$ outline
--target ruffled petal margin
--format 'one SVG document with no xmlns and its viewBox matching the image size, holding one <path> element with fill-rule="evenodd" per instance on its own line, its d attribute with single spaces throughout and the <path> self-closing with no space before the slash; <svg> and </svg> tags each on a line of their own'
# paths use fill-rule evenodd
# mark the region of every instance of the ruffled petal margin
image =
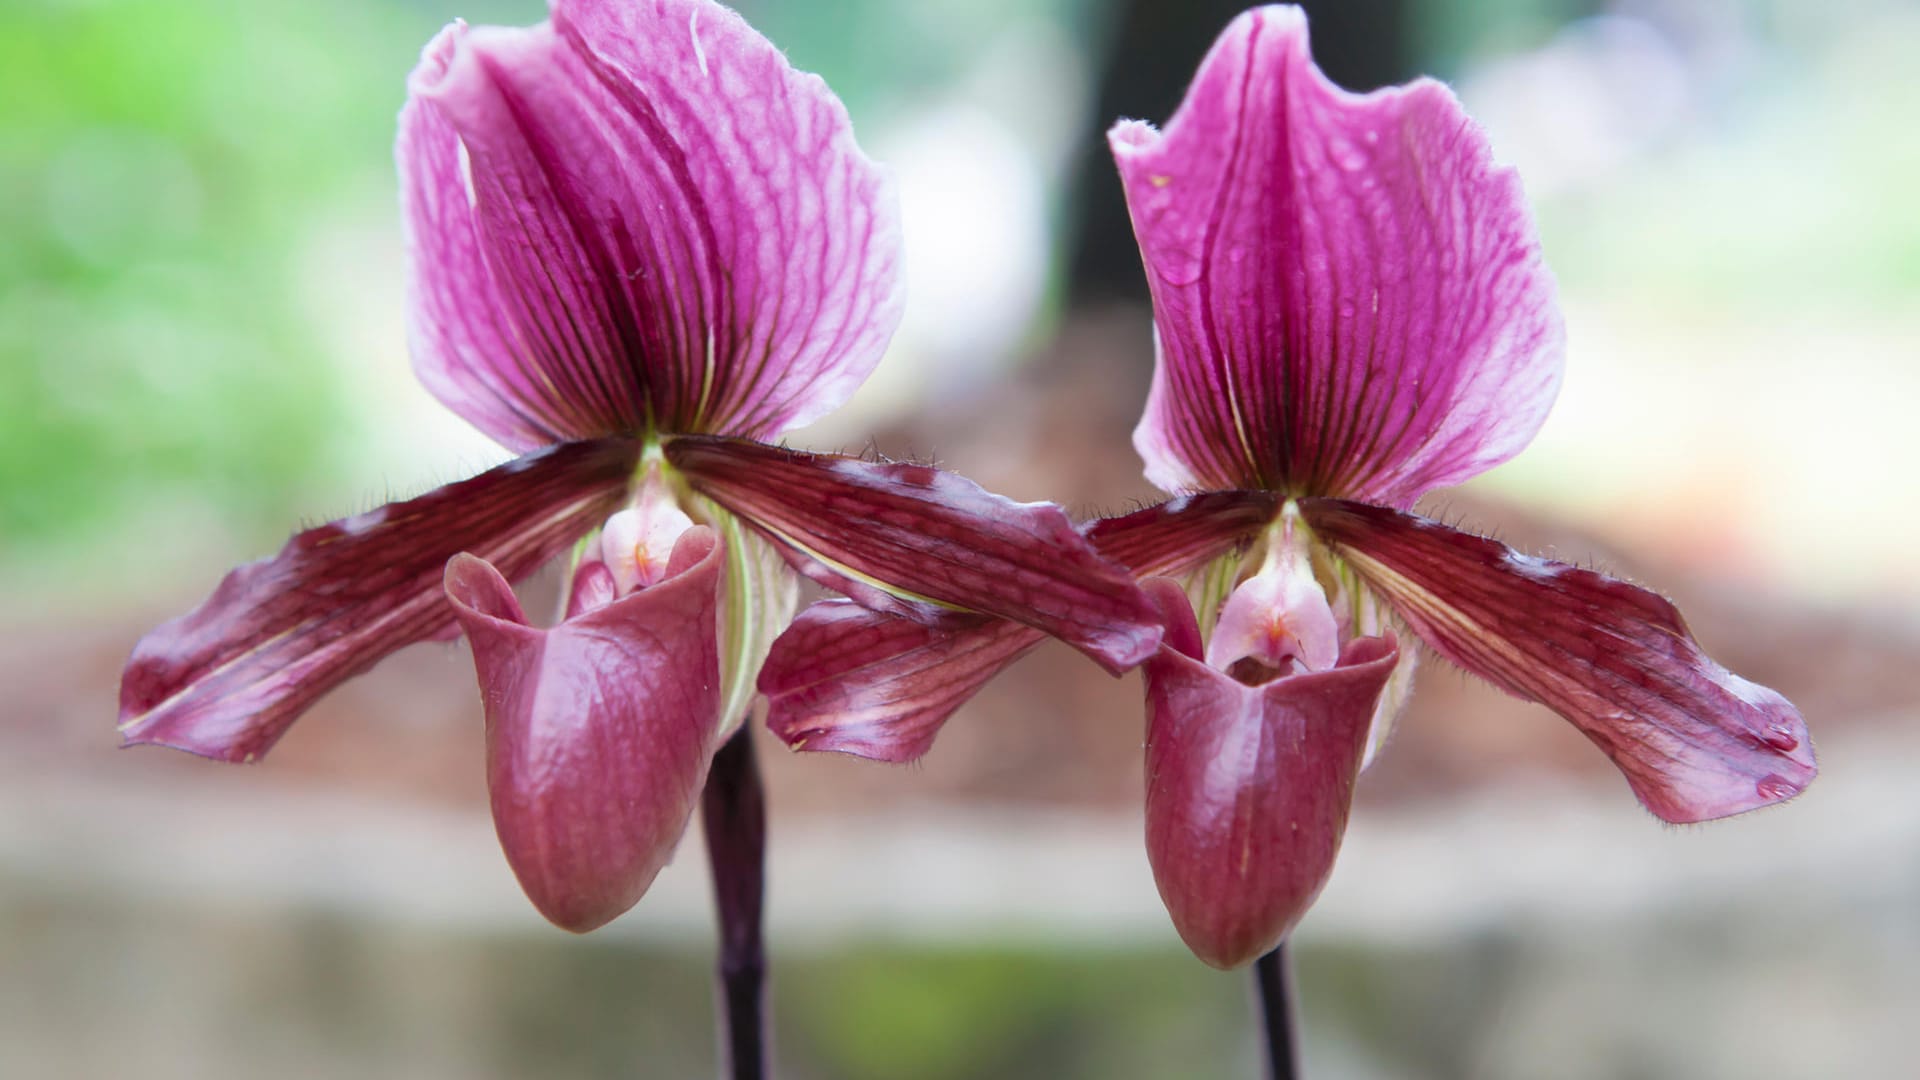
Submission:
<svg viewBox="0 0 1920 1080">
<path fill-rule="evenodd" d="M 678 539 L 664 581 L 549 629 L 530 627 L 507 581 L 483 559 L 462 553 L 446 564 L 444 588 L 470 641 L 487 718 L 488 783 L 496 830 L 510 865 L 534 905 L 554 924 L 576 933 L 596 929 L 637 903 L 675 848 L 699 799 L 718 736 L 722 701 L 717 613 L 724 556 L 711 528 L 695 527 Z"/>
<path fill-rule="evenodd" d="M 151 631 L 135 647 L 122 677 L 119 726 L 128 744 L 160 744 L 227 761 L 251 761 L 268 751 L 297 717 L 329 690 L 403 646 L 441 633 L 455 621 L 440 589 L 444 564 L 457 552 L 474 551 L 511 579 L 523 577 L 562 551 L 615 509 L 642 450 L 636 441 L 611 439 L 558 445 L 416 498 L 299 533 L 276 556 L 232 570 L 200 607 Z"/>
<path fill-rule="evenodd" d="M 1304 12 L 1292 6 L 1256 8 L 1234 20 L 1205 58 L 1180 108 L 1162 133 L 1139 121 L 1123 121 L 1109 134 L 1153 293 L 1159 350 L 1146 412 L 1134 436 L 1151 481 L 1169 492 L 1256 487 L 1409 506 L 1426 490 L 1459 482 L 1515 455 L 1541 426 L 1561 382 L 1563 330 L 1553 287 L 1516 174 L 1493 164 L 1486 137 L 1445 86 L 1430 80 L 1359 96 L 1331 84 L 1311 62 Z"/>
<path fill-rule="evenodd" d="M 1256 687 L 1243 684 L 1199 660 L 1200 635 L 1185 593 L 1177 583 L 1161 577 L 1147 584 L 1168 619 L 1167 641 L 1144 667 L 1147 697 L 1146 842 L 1156 884 L 1182 941 L 1204 962 L 1222 969 L 1247 964 L 1279 943 L 1309 907 L 1329 877 L 1345 828 L 1375 706 L 1399 659 L 1393 635 L 1350 641 L 1332 669 L 1288 675 Z"/>
<path fill-rule="evenodd" d="M 1656 593 L 1577 567 L 1520 554 L 1505 545 L 1405 513 L 1339 499 L 1303 499 L 1302 512 L 1314 531 L 1441 656 L 1514 695 L 1544 704 L 1571 722 L 1618 766 L 1641 803 L 1666 822 L 1685 823 L 1720 818 L 1789 799 L 1807 787 L 1818 770 L 1806 726 L 1798 711 L 1776 692 L 1736 676 L 1704 654 L 1675 607 Z"/>
<path fill-rule="evenodd" d="M 1022 504 L 991 493 L 960 477 L 925 466 L 875 463 L 848 457 L 788 450 L 735 439 L 676 437 L 664 444 L 667 460 L 693 488 L 772 539 L 800 573 L 871 608 L 936 626 L 957 613 L 991 614 L 1031 626 L 1075 646 L 1113 673 L 1123 672 L 1152 655 L 1161 637 L 1157 616 L 1126 569 L 1100 556 L 1057 504 Z"/>
</svg>

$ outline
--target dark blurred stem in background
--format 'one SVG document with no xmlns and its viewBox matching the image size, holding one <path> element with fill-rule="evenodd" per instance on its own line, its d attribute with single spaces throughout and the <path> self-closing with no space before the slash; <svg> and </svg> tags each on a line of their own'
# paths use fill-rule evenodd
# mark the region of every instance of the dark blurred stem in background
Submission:
<svg viewBox="0 0 1920 1080">
<path fill-rule="evenodd" d="M 769 1028 L 765 1007 L 766 959 L 762 929 L 766 823 L 764 793 L 753 748 L 750 719 L 726 741 L 714 758 L 702 796 L 702 822 L 710 862 L 720 934 L 718 1003 L 722 1076 L 734 1080 L 764 1080 L 768 1075 Z"/>
<path fill-rule="evenodd" d="M 1267 1064 L 1267 1076 L 1272 1080 L 1294 1080 L 1302 1075 L 1299 1066 L 1293 979 L 1286 943 L 1284 942 L 1257 960 L 1254 966 L 1258 1013 L 1261 1021 L 1262 1048 Z"/>
<path fill-rule="evenodd" d="M 1148 293 L 1118 178 L 1104 139 L 1105 129 L 1120 118 L 1140 118 L 1165 126 L 1209 47 L 1237 14 L 1251 6 L 1251 0 L 1114 0 L 1109 9 L 1115 24 L 1096 93 L 1096 113 L 1077 173 L 1072 205 L 1080 218 L 1069 226 L 1068 300 L 1073 307 L 1121 302 L 1147 303 Z M 1408 0 L 1304 0 L 1314 58 L 1331 79 L 1349 89 L 1362 91 L 1411 79 L 1418 71 L 1411 44 Z"/>
</svg>

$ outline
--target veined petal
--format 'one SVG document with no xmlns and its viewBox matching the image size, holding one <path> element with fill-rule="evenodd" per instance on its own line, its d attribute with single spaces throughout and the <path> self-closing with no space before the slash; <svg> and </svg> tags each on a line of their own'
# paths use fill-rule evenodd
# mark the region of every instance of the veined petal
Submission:
<svg viewBox="0 0 1920 1080">
<path fill-rule="evenodd" d="M 795 750 L 835 751 L 887 762 L 911 761 L 924 754 L 951 715 L 996 675 L 1045 638 L 1043 633 L 1016 623 L 948 612 L 923 622 L 837 600 L 813 604 L 775 644 L 758 685 L 769 701 L 768 726 Z M 1219 492 L 1178 499 L 1121 516 L 1093 521 L 1081 529 L 1102 555 L 1125 565 L 1137 575 L 1179 574 L 1205 563 L 1259 533 L 1279 510 L 1279 499 L 1266 492 Z"/>
<path fill-rule="evenodd" d="M 952 474 L 924 466 L 874 463 L 848 457 L 800 452 L 731 439 L 679 436 L 665 443 L 666 458 L 696 490 L 774 539 L 799 572 L 869 607 L 934 624 L 956 611 L 995 615 L 1035 627 L 1076 647 L 1116 674 L 1152 655 L 1161 634 L 1153 609 L 1126 570 L 1099 555 L 1056 504 L 1018 504 Z"/>
<path fill-rule="evenodd" d="M 1159 354 L 1146 411 L 1134 437 L 1151 481 L 1172 492 L 1254 486 L 1410 506 L 1425 490 L 1463 480 L 1515 455 L 1537 432 L 1558 389 L 1562 367 L 1562 323 L 1516 174 L 1492 163 L 1486 137 L 1445 87 L 1429 79 L 1361 96 L 1332 85 L 1311 62 L 1303 12 L 1276 5 L 1238 17 L 1212 48 L 1164 134 L 1139 121 L 1121 122 L 1110 134 L 1154 298 Z"/>
<path fill-rule="evenodd" d="M 1375 705 L 1398 660 L 1393 636 L 1352 641 L 1330 670 L 1288 675 L 1255 687 L 1244 684 L 1198 660 L 1199 632 L 1183 589 L 1163 577 L 1147 583 L 1169 620 L 1168 643 L 1144 667 L 1147 696 L 1146 838 L 1156 884 L 1182 939 L 1200 959 L 1220 969 L 1241 966 L 1274 947 L 1303 915 L 1327 880 L 1342 839 Z"/>
<path fill-rule="evenodd" d="M 200 607 L 153 630 L 136 644 L 121 681 L 120 728 L 129 744 L 161 744 L 228 761 L 251 761 L 267 751 L 293 721 L 327 691 L 404 645 L 433 636 L 454 622 L 440 589 L 443 565 L 463 549 L 480 554 L 512 579 L 524 576 L 560 552 L 614 509 L 639 456 L 640 444 L 624 438 L 553 446 L 422 496 L 299 533 L 275 556 L 233 570 Z"/>
<path fill-rule="evenodd" d="M 1102 555 L 1125 566 L 1137 576 L 1176 576 L 1194 569 L 1260 533 L 1278 514 L 1283 500 L 1268 491 L 1216 491 L 1178 498 L 1117 517 L 1097 519 L 1083 529 Z"/>
<path fill-rule="evenodd" d="M 1781 695 L 1732 674 L 1704 654 L 1672 604 L 1660 595 L 1581 568 L 1520 554 L 1502 544 L 1398 511 L 1340 500 L 1310 499 L 1301 506 L 1312 529 L 1439 654 L 1517 697 L 1546 704 L 1571 722 L 1615 762 L 1644 806 L 1664 820 L 1681 824 L 1727 816 L 1791 798 L 1812 781 L 1817 769 L 1804 720 Z"/>
<path fill-rule="evenodd" d="M 489 791 L 498 837 L 522 888 L 544 916 L 564 929 L 582 933 L 604 924 L 635 904 L 673 853 L 699 797 L 717 739 L 722 701 L 717 628 L 718 598 L 724 560 L 712 530 L 697 526 L 677 542 L 665 581 L 545 630 L 530 627 L 506 580 L 485 560 L 462 553 L 446 565 L 444 588 L 470 641 L 486 712 Z"/>
<path fill-rule="evenodd" d="M 462 369 L 491 364 L 490 385 L 573 436 L 657 430 L 769 435 L 820 416 L 843 401 L 874 367 L 900 315 L 899 236 L 890 182 L 858 151 L 843 106 L 817 77 L 794 72 L 779 51 L 726 8 L 703 0 L 558 0 L 551 23 L 520 29 L 453 27 L 415 73 L 410 110 L 438 114 L 403 131 L 402 155 L 424 160 L 414 171 L 439 177 L 432 197 L 408 202 L 416 252 L 448 263 L 418 268 L 417 335 L 430 385 L 468 396 Z M 483 280 L 494 286 L 463 303 L 497 305 L 497 312 L 454 311 L 446 284 Z M 463 223 L 446 190 L 448 129 L 471 220 Z M 449 316 L 490 351 L 469 363 L 451 332 L 432 324 Z"/>
<path fill-rule="evenodd" d="M 769 701 L 768 728 L 795 750 L 834 751 L 881 761 L 908 762 L 924 754 L 948 717 L 995 675 L 1046 638 L 1042 632 L 1014 622 L 960 614 L 931 625 L 872 610 L 838 598 L 811 604 L 776 642 L 760 677 L 759 688 Z"/>
<path fill-rule="evenodd" d="M 467 158 L 458 137 L 441 110 L 420 98 L 420 90 L 440 82 L 467 27 L 457 22 L 443 30 L 423 50 L 420 62 L 409 78 L 409 99 L 401 112 L 395 150 L 408 252 L 408 328 L 410 353 L 417 377 L 444 405 L 499 442 L 519 452 L 566 439 L 565 432 L 594 426 L 581 421 L 538 380 L 537 369 L 523 360 L 527 350 L 484 257 L 473 217 Z"/>
</svg>

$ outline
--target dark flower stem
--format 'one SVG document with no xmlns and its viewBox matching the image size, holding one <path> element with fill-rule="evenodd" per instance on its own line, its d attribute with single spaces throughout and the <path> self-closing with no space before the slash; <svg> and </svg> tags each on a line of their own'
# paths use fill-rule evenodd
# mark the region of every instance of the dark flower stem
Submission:
<svg viewBox="0 0 1920 1080">
<path fill-rule="evenodd" d="M 762 928 L 766 823 L 764 794 L 755 757 L 749 721 L 726 741 L 714 758 L 702 796 L 702 821 L 711 868 L 720 934 L 718 969 L 722 1076 L 734 1080 L 764 1080 L 768 1075 L 768 1031 L 765 1006 L 766 961 Z"/>
<path fill-rule="evenodd" d="M 1285 941 L 1258 959 L 1254 966 L 1258 1010 L 1264 1037 L 1263 1046 L 1269 1080 L 1297 1080 L 1301 1075 L 1295 1031 L 1294 982 Z"/>
</svg>

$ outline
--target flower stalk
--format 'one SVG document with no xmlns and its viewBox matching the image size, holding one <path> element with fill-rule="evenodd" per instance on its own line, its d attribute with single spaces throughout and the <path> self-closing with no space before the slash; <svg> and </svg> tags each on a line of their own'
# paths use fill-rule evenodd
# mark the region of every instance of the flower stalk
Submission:
<svg viewBox="0 0 1920 1080">
<path fill-rule="evenodd" d="M 1268 1080 L 1293 1080 L 1301 1075 L 1296 1030 L 1295 987 L 1290 956 L 1285 940 L 1260 957 L 1253 966 L 1257 1009 L 1261 1023 L 1262 1047 Z"/>
<path fill-rule="evenodd" d="M 766 822 L 765 799 L 749 726 L 740 726 L 715 755 L 702 796 L 701 813 L 713 884 L 720 943 L 717 967 L 721 1075 L 736 1080 L 763 1080 L 768 1074 L 769 1027 L 765 1001 L 767 966 L 763 930 Z"/>
</svg>

